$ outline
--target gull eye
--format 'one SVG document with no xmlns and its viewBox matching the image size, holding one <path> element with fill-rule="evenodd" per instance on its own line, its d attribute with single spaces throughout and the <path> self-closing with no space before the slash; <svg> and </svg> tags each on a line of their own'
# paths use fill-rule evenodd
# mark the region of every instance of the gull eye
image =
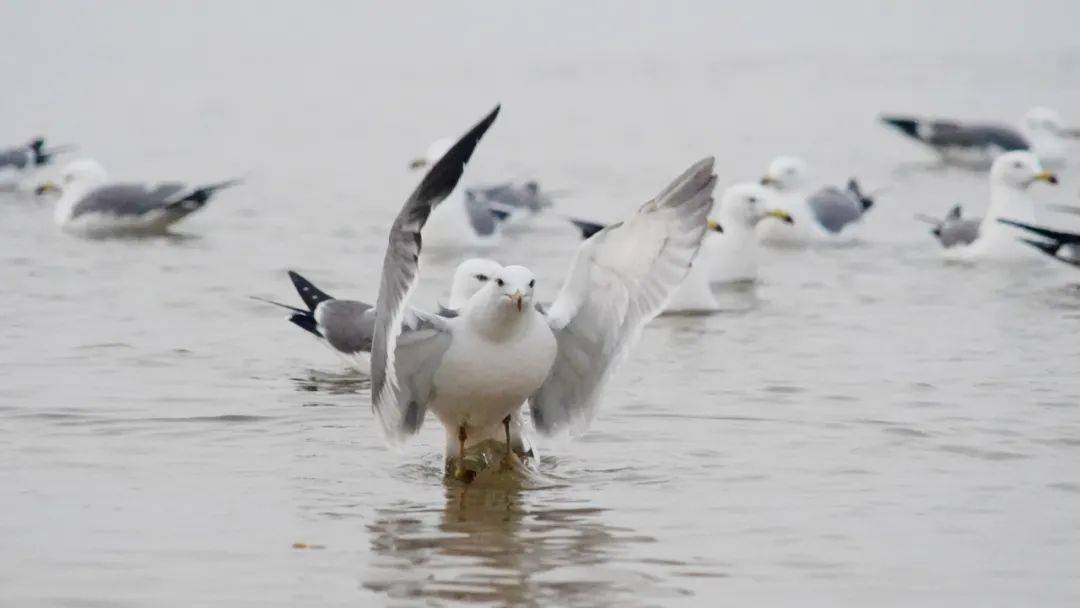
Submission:
<svg viewBox="0 0 1080 608">
<path fill-rule="evenodd" d="M 478 274 L 474 275 L 474 278 L 481 282 L 485 282 L 489 280 L 489 278 L 487 275 L 480 273 L 482 274 Z"/>
<path fill-rule="evenodd" d="M 495 281 L 498 286 L 504 286 L 504 281 L 500 278 L 499 278 L 495 280 Z"/>
<path fill-rule="evenodd" d="M 756 198 L 758 197 L 752 196 L 747 200 L 751 203 L 757 203 L 758 199 Z"/>
<path fill-rule="evenodd" d="M 533 288 L 535 285 L 535 279 L 533 279 L 528 283 L 529 288 Z"/>
<path fill-rule="evenodd" d="M 1016 169 L 1022 168 L 1022 164 L 1020 161 L 1016 161 L 1013 165 Z"/>
</svg>

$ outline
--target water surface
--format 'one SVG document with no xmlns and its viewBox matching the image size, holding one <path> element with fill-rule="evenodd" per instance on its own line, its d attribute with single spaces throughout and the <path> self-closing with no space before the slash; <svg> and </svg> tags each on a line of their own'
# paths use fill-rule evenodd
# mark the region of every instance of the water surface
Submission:
<svg viewBox="0 0 1080 608">
<path fill-rule="evenodd" d="M 36 132 L 79 144 L 121 178 L 246 179 L 167 239 L 86 242 L 57 232 L 48 205 L 4 199 L 0 240 L 0 604 L 16 606 L 329 606 L 362 604 L 693 605 L 716 598 L 778 604 L 1074 605 L 1080 596 L 1080 344 L 1080 272 L 1050 261 L 1000 267 L 946 264 L 914 212 L 942 215 L 955 201 L 981 213 L 989 189 L 981 173 L 921 169 L 926 154 L 874 122 L 881 110 L 1011 119 L 1040 102 L 1080 122 L 1080 58 L 1064 33 L 1076 19 L 1074 4 L 986 11 L 976 29 L 960 7 L 869 13 L 848 2 L 783 21 L 784 6 L 767 2 L 738 18 L 706 3 L 673 11 L 551 8 L 511 14 L 485 3 L 457 11 L 249 5 L 170 7 L 17 3 L 0 10 L 7 94 L 0 96 L 1 140 L 18 141 Z M 441 483 L 441 428 L 429 424 L 414 443 L 388 449 L 371 415 L 368 383 L 250 294 L 294 300 L 284 270 L 295 267 L 334 295 L 373 299 L 387 225 L 417 179 L 404 166 L 433 139 L 462 131 L 499 100 L 505 109 L 468 170 L 473 184 L 528 177 L 570 192 L 557 211 L 607 222 L 628 213 L 699 156 L 715 154 L 721 184 L 756 178 L 776 153 L 804 155 L 821 183 L 859 176 L 869 188 L 889 187 L 851 247 L 769 251 L 756 290 L 731 296 L 724 314 L 657 319 L 610 388 L 598 418 L 583 438 L 542 442 L 542 487 L 466 489 Z M 576 234 L 553 213 L 494 252 L 504 263 L 526 263 L 538 273 L 538 297 L 553 298 L 576 245 Z M 428 255 L 418 302 L 434 305 L 460 253 Z M 1076 203 L 1080 163 L 1072 164 L 1057 191 L 1038 185 L 1033 194 L 1046 202 Z M 908 25 L 940 24 L 914 37 Z"/>
</svg>

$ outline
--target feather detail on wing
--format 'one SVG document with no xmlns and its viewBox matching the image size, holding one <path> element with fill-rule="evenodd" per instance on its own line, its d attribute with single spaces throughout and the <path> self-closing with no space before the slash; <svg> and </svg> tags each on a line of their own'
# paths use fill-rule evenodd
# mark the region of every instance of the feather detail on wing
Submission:
<svg viewBox="0 0 1080 608">
<path fill-rule="evenodd" d="M 406 203 L 391 227 L 388 246 L 384 260 L 377 303 L 371 362 L 373 407 L 388 437 L 398 439 L 417 429 L 424 413 L 415 411 L 418 406 L 404 397 L 395 364 L 397 344 L 406 314 L 408 300 L 416 285 L 419 269 L 418 261 L 422 246 L 421 231 L 432 210 L 454 190 L 477 144 L 500 112 L 498 106 L 452 146 L 431 168 Z M 445 330 L 445 322 L 437 316 L 415 313 L 422 318 L 410 319 L 409 324 L 436 332 Z"/>
<path fill-rule="evenodd" d="M 695 164 L 628 220 L 605 228 L 581 244 L 563 288 L 548 312 L 549 323 L 557 339 L 557 355 L 552 369 L 543 385 L 529 400 L 535 426 L 541 432 L 551 434 L 568 427 L 582 428 L 592 419 L 605 383 L 639 337 L 643 326 L 661 312 L 670 295 L 686 276 L 707 230 L 707 216 L 712 207 L 716 176 L 712 174 L 713 159 L 707 158 Z"/>
</svg>

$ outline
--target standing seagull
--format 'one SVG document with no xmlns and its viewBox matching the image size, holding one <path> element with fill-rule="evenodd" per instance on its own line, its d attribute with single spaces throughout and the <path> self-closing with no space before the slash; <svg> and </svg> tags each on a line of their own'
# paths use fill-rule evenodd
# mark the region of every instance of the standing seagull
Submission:
<svg viewBox="0 0 1080 608">
<path fill-rule="evenodd" d="M 463 455 L 473 434 L 503 425 L 509 435 L 510 414 L 528 400 L 535 428 L 546 434 L 588 422 L 595 410 L 604 386 L 638 337 L 644 325 L 659 313 L 667 297 L 685 276 L 703 238 L 715 180 L 712 158 L 696 163 L 627 221 L 608 227 L 581 245 L 563 289 L 545 315 L 532 306 L 536 277 L 522 266 L 507 266 L 468 301 L 456 318 L 421 315 L 415 329 L 403 331 L 401 322 L 418 278 L 422 229 L 431 211 L 452 190 L 475 146 L 498 112 L 497 108 L 453 146 L 430 171 L 407 202 L 391 228 L 378 299 L 372 354 L 372 404 L 389 438 L 400 440 L 416 432 L 430 409 L 447 430 L 447 460 Z M 454 476 L 467 480 L 472 478 L 459 459 Z"/>
<path fill-rule="evenodd" d="M 1035 153 L 1045 165 L 1057 165 L 1065 161 L 1066 139 L 1080 137 L 1080 130 L 1065 128 L 1058 114 L 1052 109 L 1037 107 L 1029 111 L 1022 120 L 1020 129 L 998 124 L 967 123 L 949 119 L 923 119 L 907 116 L 886 115 L 881 117 L 882 121 L 894 127 L 907 136 L 929 147 L 939 154 L 943 162 L 973 168 L 985 169 L 1000 155 L 1010 151 L 1029 150 Z"/>
<path fill-rule="evenodd" d="M 70 147 L 57 147 L 49 149 L 45 148 L 45 140 L 39 137 L 22 146 L 0 149 L 0 188 L 7 189 L 15 188 L 26 179 L 51 162 L 54 155 Z"/>
<path fill-rule="evenodd" d="M 66 231 L 89 237 L 163 235 L 171 225 L 204 207 L 216 191 L 235 185 L 238 179 L 193 188 L 177 182 L 165 182 L 152 185 L 136 183 L 110 183 L 103 167 L 94 160 L 82 160 L 71 163 L 63 169 L 60 185 L 50 181 L 38 187 L 38 194 L 53 191 L 60 193 L 54 216 L 55 221 Z"/>
<path fill-rule="evenodd" d="M 337 299 L 324 292 L 298 273 L 289 270 L 290 279 L 305 305 L 304 309 L 261 298 L 256 299 L 291 311 L 289 321 L 313 335 L 341 357 L 351 367 L 365 374 L 370 374 L 370 353 L 375 321 L 375 308 L 364 301 Z M 475 258 L 462 262 L 455 271 L 448 306 L 440 309 L 439 315 L 452 318 L 471 296 L 493 279 L 503 267 L 491 259 Z M 522 419 L 519 412 L 514 412 L 511 421 L 511 446 L 515 454 L 523 458 L 536 458 L 535 450 L 525 435 Z M 407 314 L 405 325 L 412 328 L 416 322 Z"/>
</svg>

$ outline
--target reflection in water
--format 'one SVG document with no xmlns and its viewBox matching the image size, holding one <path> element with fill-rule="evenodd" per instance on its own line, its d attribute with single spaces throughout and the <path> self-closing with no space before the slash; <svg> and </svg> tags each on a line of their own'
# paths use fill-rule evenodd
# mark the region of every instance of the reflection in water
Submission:
<svg viewBox="0 0 1080 608">
<path fill-rule="evenodd" d="M 303 392 L 323 392 L 333 395 L 355 394 L 370 386 L 370 378 L 355 371 L 350 371 L 339 373 L 335 373 L 316 370 L 308 370 L 306 376 L 293 378 L 297 390 Z"/>
<path fill-rule="evenodd" d="M 369 526 L 377 573 L 365 581 L 364 587 L 397 598 L 418 598 L 519 605 L 594 605 L 598 598 L 642 598 L 687 593 L 661 585 L 662 576 L 646 574 L 620 558 L 631 546 L 656 542 L 653 538 L 636 535 L 632 531 L 607 525 L 602 519 L 605 510 L 576 501 L 566 486 L 533 490 L 524 489 L 518 479 L 503 479 L 480 485 L 447 484 L 445 508 L 437 511 L 418 503 L 404 502 L 379 510 L 376 521 Z"/>
</svg>

